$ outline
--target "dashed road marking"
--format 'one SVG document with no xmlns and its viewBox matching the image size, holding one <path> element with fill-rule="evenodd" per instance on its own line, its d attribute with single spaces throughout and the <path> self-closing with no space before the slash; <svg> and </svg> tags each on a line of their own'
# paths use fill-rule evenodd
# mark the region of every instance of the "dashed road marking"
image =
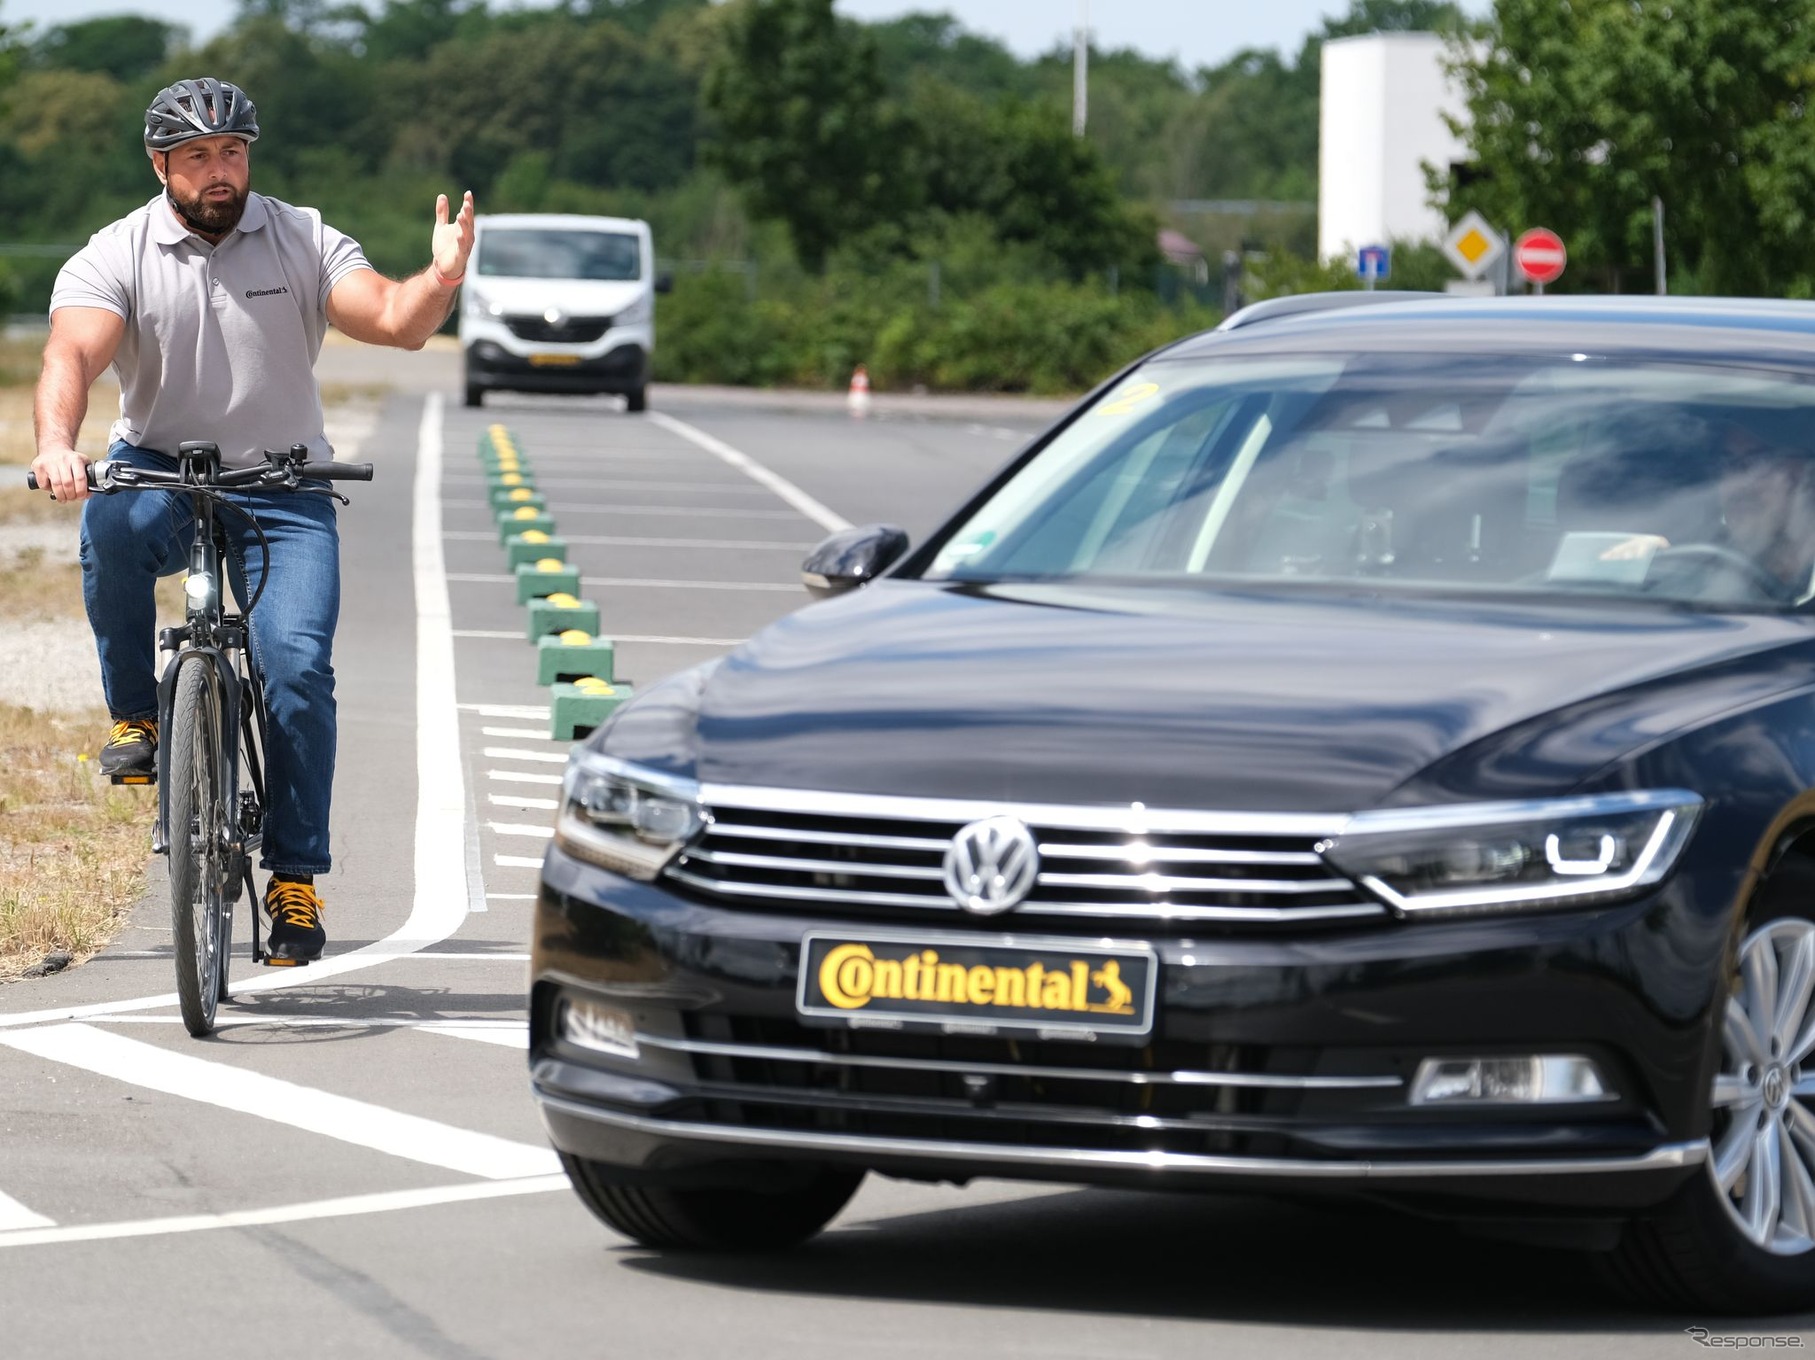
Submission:
<svg viewBox="0 0 1815 1360">
<path fill-rule="evenodd" d="M 542 860 L 536 858 L 498 854 L 494 854 L 493 861 L 496 866 L 507 868 L 523 868 L 539 870 L 542 866 Z"/>
<path fill-rule="evenodd" d="M 557 810 L 560 805 L 558 800 L 525 795 L 502 794 L 492 793 L 487 795 L 488 802 L 494 805 L 520 809 Z"/>
<path fill-rule="evenodd" d="M 54 1227 L 54 1220 L 33 1211 L 0 1191 L 0 1234 L 16 1230 Z"/>
<path fill-rule="evenodd" d="M 547 840 L 552 838 L 553 832 L 551 828 L 534 824 L 487 822 L 487 827 L 496 835 Z"/>
<path fill-rule="evenodd" d="M 459 709 L 474 712 L 482 718 L 531 720 L 546 719 L 551 715 L 549 706 L 533 705 L 510 705 L 460 704 Z"/>
<path fill-rule="evenodd" d="M 481 734 L 488 737 L 526 739 L 550 741 L 559 740 L 549 736 L 542 730 L 481 726 Z"/>
<path fill-rule="evenodd" d="M 797 486 L 733 446 L 663 412 L 650 412 L 647 417 L 649 422 L 707 451 L 769 489 L 803 515 L 831 532 L 837 532 L 852 528 L 851 524 Z"/>
<path fill-rule="evenodd" d="M 568 759 L 567 753 L 524 750 L 515 748 L 486 747 L 481 751 L 485 759 L 516 760 L 547 763 L 566 764 Z"/>
<path fill-rule="evenodd" d="M 544 786 L 560 786 L 563 781 L 562 776 L 503 770 L 490 770 L 485 773 L 489 779 L 505 782 L 532 784 Z"/>
</svg>

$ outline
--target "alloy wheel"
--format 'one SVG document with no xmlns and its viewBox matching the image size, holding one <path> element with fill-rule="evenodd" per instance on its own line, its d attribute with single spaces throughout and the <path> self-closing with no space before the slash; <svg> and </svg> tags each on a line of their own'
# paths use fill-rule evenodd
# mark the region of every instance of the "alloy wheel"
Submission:
<svg viewBox="0 0 1815 1360">
<path fill-rule="evenodd" d="M 1712 1104 L 1715 1117 L 1713 1155 L 1708 1164 L 1720 1203 L 1741 1233 L 1756 1246 L 1774 1255 L 1795 1257 L 1815 1247 L 1815 1097 L 1815 923 L 1791 917 L 1769 923 L 1745 938 L 1739 950 L 1739 986 L 1727 1001 L 1720 1068 L 1713 1081 Z"/>
</svg>

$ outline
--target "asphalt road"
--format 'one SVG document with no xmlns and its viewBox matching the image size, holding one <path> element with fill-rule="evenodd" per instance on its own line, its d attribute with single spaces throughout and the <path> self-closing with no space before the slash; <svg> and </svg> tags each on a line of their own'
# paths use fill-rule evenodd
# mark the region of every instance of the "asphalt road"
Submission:
<svg viewBox="0 0 1815 1360">
<path fill-rule="evenodd" d="M 162 876 L 110 951 L 76 972 L 0 989 L 0 1357 L 175 1357 L 226 1349 L 266 1357 L 817 1357 L 959 1355 L 1060 1358 L 1692 1354 L 1686 1325 L 1756 1333 L 1711 1319 L 1640 1317 L 1607 1300 L 1578 1258 L 1490 1243 L 1369 1208 L 984 1183 L 961 1189 L 871 1180 L 830 1231 L 798 1252 L 766 1259 L 665 1257 L 633 1247 L 596 1224 L 567 1189 L 542 1138 L 523 1071 L 525 963 L 530 900 L 561 765 L 472 451 L 484 426 L 502 420 L 528 456 L 618 649 L 618 675 L 640 684 L 709 656 L 803 603 L 797 562 L 829 522 L 891 519 L 920 536 L 1036 429 L 1041 412 L 1009 406 L 947 419 L 907 410 L 859 423 L 834 410 L 787 410 L 719 395 L 674 396 L 651 419 L 625 416 L 611 402 L 502 399 L 475 413 L 406 391 L 394 396 L 365 454 L 381 471 L 343 513 L 345 604 L 337 660 L 342 737 L 335 815 L 336 872 L 326 882 L 331 957 L 308 970 L 254 972 L 241 956 L 218 1037 L 193 1042 L 175 1018 Z M 805 492 L 790 501 L 726 460 L 728 446 Z"/>
</svg>

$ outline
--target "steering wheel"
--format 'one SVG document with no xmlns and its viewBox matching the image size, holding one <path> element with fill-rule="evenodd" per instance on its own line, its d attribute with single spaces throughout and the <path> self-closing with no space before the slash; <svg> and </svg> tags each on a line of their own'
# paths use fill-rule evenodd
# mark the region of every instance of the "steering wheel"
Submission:
<svg viewBox="0 0 1815 1360">
<path fill-rule="evenodd" d="M 1748 556 L 1724 545 L 1706 542 L 1677 545 L 1659 550 L 1652 558 L 1645 589 L 1667 594 L 1673 578 L 1679 583 L 1700 564 L 1704 587 L 1719 581 L 1724 576 L 1748 588 L 1751 597 L 1777 603 L 1789 603 L 1792 597 L 1785 586 L 1767 573 Z M 1704 589 L 1693 592 L 1698 595 L 1711 593 Z"/>
</svg>

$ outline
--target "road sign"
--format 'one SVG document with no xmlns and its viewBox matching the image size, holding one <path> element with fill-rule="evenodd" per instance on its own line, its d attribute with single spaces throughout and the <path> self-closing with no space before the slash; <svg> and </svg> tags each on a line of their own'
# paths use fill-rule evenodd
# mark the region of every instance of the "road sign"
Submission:
<svg viewBox="0 0 1815 1360">
<path fill-rule="evenodd" d="M 1468 279 L 1479 279 L 1506 251 L 1506 241 L 1478 212 L 1471 210 L 1455 223 L 1442 243 L 1444 253 Z"/>
<path fill-rule="evenodd" d="M 1564 274 L 1567 261 L 1567 252 L 1563 241 L 1556 233 L 1546 228 L 1534 228 L 1522 234 L 1514 245 L 1513 262 L 1524 277 L 1541 286 L 1553 283 Z"/>
<path fill-rule="evenodd" d="M 1358 277 L 1370 285 L 1388 279 L 1391 273 L 1391 248 L 1383 245 L 1366 245 L 1358 249 L 1356 269 Z"/>
</svg>

